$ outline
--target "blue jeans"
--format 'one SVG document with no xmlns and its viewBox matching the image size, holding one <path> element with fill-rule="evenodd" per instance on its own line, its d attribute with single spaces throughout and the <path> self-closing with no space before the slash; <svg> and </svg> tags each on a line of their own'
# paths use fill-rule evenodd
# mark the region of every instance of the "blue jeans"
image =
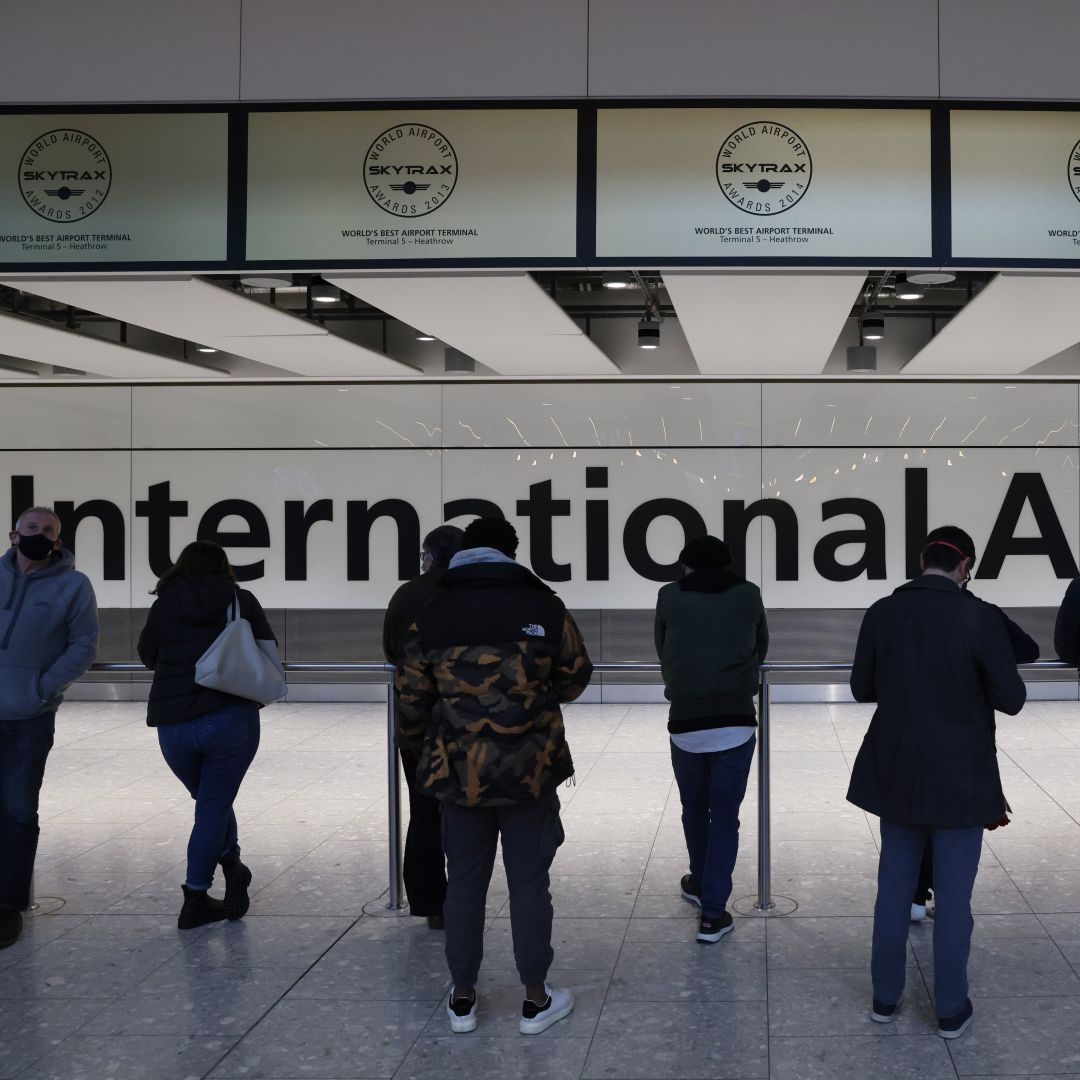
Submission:
<svg viewBox="0 0 1080 1080">
<path fill-rule="evenodd" d="M 964 1007 L 968 992 L 967 966 L 973 922 L 970 905 L 983 839 L 983 827 L 943 828 L 909 825 L 881 819 L 880 827 L 881 843 L 871 965 L 874 998 L 885 1005 L 898 1004 L 904 989 L 911 904 L 925 845 L 932 838 L 935 916 L 933 929 L 936 1013 L 942 1019 L 957 1015 Z"/>
<path fill-rule="evenodd" d="M 732 875 L 738 853 L 739 809 L 745 793 L 757 736 L 752 735 L 745 743 L 724 751 L 705 753 L 686 752 L 671 743 L 672 764 L 682 803 L 682 823 L 689 856 L 691 877 L 701 890 L 702 909 L 706 916 L 717 917 L 725 911 L 732 887 Z"/>
<path fill-rule="evenodd" d="M 0 720 L 0 911 L 23 911 L 29 906 L 31 885 L 39 834 L 38 803 L 47 758 L 54 741 L 55 711 L 27 719 Z"/>
<path fill-rule="evenodd" d="M 195 799 L 195 818 L 187 849 L 187 888 L 194 890 L 207 890 L 212 886 L 216 866 L 222 858 L 239 853 L 236 818 L 231 807 L 258 748 L 260 736 L 259 707 L 251 703 L 226 707 L 181 723 L 162 725 L 157 728 L 159 744 L 167 764 Z"/>
</svg>

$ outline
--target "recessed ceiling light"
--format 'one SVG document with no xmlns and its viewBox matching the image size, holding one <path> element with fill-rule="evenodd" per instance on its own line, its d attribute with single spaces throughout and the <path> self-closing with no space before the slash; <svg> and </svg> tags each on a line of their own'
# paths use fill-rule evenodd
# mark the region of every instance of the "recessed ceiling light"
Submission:
<svg viewBox="0 0 1080 1080">
<path fill-rule="evenodd" d="M 603 282 L 603 288 L 617 290 L 630 288 L 631 284 L 626 281 L 617 279 Z"/>
<path fill-rule="evenodd" d="M 416 341 L 427 342 L 431 342 L 437 340 L 434 336 L 422 334 L 418 334 L 416 337 Z"/>
<path fill-rule="evenodd" d="M 263 289 L 272 289 L 288 287 L 292 285 L 292 278 L 288 276 L 258 275 L 240 278 L 241 284 L 252 288 Z"/>
<path fill-rule="evenodd" d="M 320 282 L 312 284 L 311 289 L 312 300 L 319 303 L 326 303 L 339 302 L 341 298 L 340 290 L 332 286 Z"/>
<path fill-rule="evenodd" d="M 938 285 L 951 283 L 956 280 L 956 274 L 944 271 L 917 271 L 907 273 L 907 281 L 912 284 L 923 285 Z"/>
<path fill-rule="evenodd" d="M 905 285 L 898 288 L 895 294 L 896 298 L 900 300 L 910 301 L 917 300 L 924 298 L 925 294 L 924 292 L 910 285 Z"/>
<path fill-rule="evenodd" d="M 218 350 L 212 347 L 206 346 L 197 346 L 196 351 L 203 353 L 210 354 L 218 352 Z"/>
</svg>

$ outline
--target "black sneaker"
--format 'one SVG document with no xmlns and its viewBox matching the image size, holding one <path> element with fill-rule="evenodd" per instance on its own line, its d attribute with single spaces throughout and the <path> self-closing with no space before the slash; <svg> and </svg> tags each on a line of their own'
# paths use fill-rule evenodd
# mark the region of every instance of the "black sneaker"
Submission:
<svg viewBox="0 0 1080 1080">
<path fill-rule="evenodd" d="M 872 1002 L 872 1008 L 870 1014 L 870 1019 L 875 1022 L 884 1024 L 893 1022 L 896 1018 L 898 1006 L 897 1004 L 886 1004 L 874 998 Z"/>
<path fill-rule="evenodd" d="M 963 1035 L 973 1020 L 973 1008 L 970 999 L 966 999 L 964 1008 L 955 1016 L 947 1018 L 938 1017 L 938 1035 L 945 1039 L 955 1039 Z"/>
<path fill-rule="evenodd" d="M 688 873 L 681 878 L 680 885 L 680 890 L 682 898 L 700 908 L 702 907 L 701 892 L 701 888 L 694 880 L 691 874 Z"/>
<path fill-rule="evenodd" d="M 725 911 L 720 915 L 715 917 L 702 914 L 699 921 L 699 928 L 696 941 L 704 943 L 714 943 L 734 930 L 733 919 L 729 912 Z"/>
</svg>

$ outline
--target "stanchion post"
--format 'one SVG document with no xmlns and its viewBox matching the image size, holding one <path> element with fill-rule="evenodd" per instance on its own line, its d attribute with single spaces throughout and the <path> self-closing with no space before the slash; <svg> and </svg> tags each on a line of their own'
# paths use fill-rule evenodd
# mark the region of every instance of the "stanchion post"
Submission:
<svg viewBox="0 0 1080 1080">
<path fill-rule="evenodd" d="M 389 895 L 387 910 L 398 911 L 403 909 L 402 895 L 403 891 L 402 863 L 400 774 L 396 742 L 396 706 L 393 668 L 387 672 L 387 733 L 388 775 L 388 819 Z"/>
<path fill-rule="evenodd" d="M 771 880 L 770 805 L 771 801 L 770 782 L 770 703 L 769 670 L 762 670 L 759 701 L 758 783 L 758 898 L 754 906 L 765 913 L 775 906 L 771 896 Z"/>
</svg>

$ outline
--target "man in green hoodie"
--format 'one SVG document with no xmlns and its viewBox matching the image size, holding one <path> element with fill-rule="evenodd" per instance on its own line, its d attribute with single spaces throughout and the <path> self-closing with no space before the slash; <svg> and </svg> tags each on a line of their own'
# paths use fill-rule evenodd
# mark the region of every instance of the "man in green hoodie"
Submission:
<svg viewBox="0 0 1080 1080">
<path fill-rule="evenodd" d="M 98 621 L 94 592 L 87 577 L 74 569 L 74 555 L 60 546 L 60 520 L 50 507 L 34 507 L 21 513 L 10 536 L 11 547 L 0 559 L 0 949 L 14 944 L 22 931 L 22 911 L 28 907 L 39 832 L 37 809 L 46 761 L 53 743 L 55 714 L 66 688 L 86 671 L 97 655 Z"/>
<path fill-rule="evenodd" d="M 731 571 L 731 553 L 722 539 L 701 535 L 688 542 L 679 557 L 684 576 L 659 590 L 655 621 L 655 642 L 670 707 L 668 724 L 673 768 L 681 796 L 683 825 L 691 871 L 681 879 L 681 896 L 701 909 L 697 941 L 715 943 L 735 928 L 727 908 L 738 849 L 739 809 L 744 796 L 756 742 L 754 698 L 759 686 L 758 668 L 769 647 L 767 624 L 759 588 Z"/>
</svg>

